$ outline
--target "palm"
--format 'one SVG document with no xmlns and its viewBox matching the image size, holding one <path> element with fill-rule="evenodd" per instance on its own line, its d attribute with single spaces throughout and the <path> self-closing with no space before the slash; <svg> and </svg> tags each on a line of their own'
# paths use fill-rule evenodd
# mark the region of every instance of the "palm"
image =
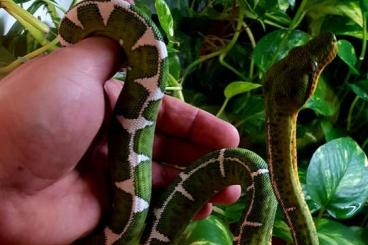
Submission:
<svg viewBox="0 0 368 245">
<path fill-rule="evenodd" d="M 93 38 L 82 42 L 74 47 L 61 50 L 26 64 L 18 70 L 1 81 L 0 108 L 0 134 L 3 139 L 0 143 L 0 196 L 0 240 L 7 244 L 68 244 L 90 231 L 96 226 L 109 201 L 107 179 L 108 166 L 106 140 L 106 121 L 110 116 L 111 108 L 115 102 L 121 86 L 112 80 L 104 85 L 110 102 L 106 104 L 103 85 L 110 75 L 117 60 L 118 48 L 112 41 L 101 38 Z M 210 115 L 167 96 L 164 100 L 158 120 L 154 148 L 154 160 L 177 164 L 186 164 L 204 153 L 217 148 L 237 145 L 238 139 L 236 132 L 232 127 Z M 166 186 L 178 172 L 174 169 L 155 164 L 153 168 L 153 186 Z M 238 191 L 229 189 L 223 196 L 215 198 L 215 201 L 226 203 L 234 201 L 238 195 Z M 222 137 L 213 133 L 214 129 L 223 132 Z M 208 207 L 204 215 L 209 212 Z"/>
</svg>

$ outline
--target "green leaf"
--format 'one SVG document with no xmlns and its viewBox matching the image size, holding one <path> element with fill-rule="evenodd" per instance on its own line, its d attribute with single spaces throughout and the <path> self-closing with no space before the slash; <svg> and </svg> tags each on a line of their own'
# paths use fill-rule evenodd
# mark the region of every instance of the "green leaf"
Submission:
<svg viewBox="0 0 368 245">
<path fill-rule="evenodd" d="M 352 217 L 361 209 L 368 196 L 368 159 L 363 151 L 353 139 L 346 137 L 333 140 L 319 147 L 313 155 L 308 168 L 307 177 L 307 184 L 308 192 L 312 198 L 322 209 L 327 211 L 332 217 L 343 219 Z"/>
<path fill-rule="evenodd" d="M 361 26 L 357 23 L 353 21 L 349 18 L 345 16 L 337 16 L 333 15 L 335 16 L 327 16 L 325 17 L 323 22 L 320 26 L 320 30 L 322 30 L 326 32 L 332 32 L 336 34 L 337 35 L 346 35 L 351 36 L 362 39 L 363 35 L 362 34 L 362 26 Z"/>
<path fill-rule="evenodd" d="M 227 205 L 219 206 L 223 212 L 221 215 L 223 216 L 227 223 L 237 223 L 241 221 L 242 215 L 241 215 L 244 210 L 246 207 L 246 197 L 241 197 L 236 203 L 231 205 Z"/>
<path fill-rule="evenodd" d="M 309 35 L 306 33 L 298 30 L 294 31 L 290 34 L 285 43 L 283 40 L 287 34 L 287 31 L 283 30 L 279 30 L 267 34 L 260 39 L 255 48 L 253 54 L 253 58 L 256 65 L 264 72 L 271 66 L 272 61 L 277 61 L 284 57 L 291 48 L 305 44 L 309 39 Z M 272 59 L 276 56 L 275 60 Z"/>
<path fill-rule="evenodd" d="M 362 11 L 365 15 L 368 15 L 368 1 L 366 0 L 362 0 L 358 1 L 360 2 L 360 7 Z"/>
<path fill-rule="evenodd" d="M 349 85 L 355 94 L 361 98 L 362 99 L 366 101 L 368 101 L 368 80 L 361 80 L 350 84 Z"/>
<path fill-rule="evenodd" d="M 356 227 L 350 227 L 350 228 L 355 234 L 361 238 L 364 243 L 364 244 L 368 244 L 368 228 Z"/>
<path fill-rule="evenodd" d="M 355 67 L 358 61 L 354 47 L 349 41 L 345 40 L 339 40 L 338 43 L 338 55 L 349 67 L 353 73 L 353 74 L 357 75 L 360 73 L 359 72 Z"/>
<path fill-rule="evenodd" d="M 232 238 L 232 234 L 223 222 L 217 217 L 212 215 L 208 218 L 204 220 L 192 222 L 186 229 L 179 240 L 178 245 L 219 245 L 217 244 L 226 245 L 233 245 Z"/>
<path fill-rule="evenodd" d="M 179 80 L 181 70 L 180 61 L 180 60 L 177 54 L 169 54 L 168 61 L 170 74 L 172 74 L 175 79 Z"/>
<path fill-rule="evenodd" d="M 261 87 L 262 85 L 254 83 L 241 81 L 236 81 L 227 85 L 224 91 L 224 94 L 227 100 L 235 96 L 243 93 L 248 92 L 257 88 Z"/>
<path fill-rule="evenodd" d="M 325 219 L 318 219 L 316 223 L 316 228 L 317 228 L 320 245 L 362 245 L 367 244 L 362 240 L 361 236 L 348 227 L 334 221 Z"/>
<path fill-rule="evenodd" d="M 335 115 L 338 111 L 339 107 L 339 101 L 334 91 L 331 87 L 329 87 L 323 77 L 319 77 L 318 85 L 314 94 L 310 100 L 304 105 L 304 108 L 308 108 L 312 110 L 317 114 L 325 116 L 331 116 Z"/>
<path fill-rule="evenodd" d="M 289 227 L 288 226 L 284 221 L 277 219 L 276 219 L 274 223 L 273 232 L 273 236 L 275 236 L 284 240 L 285 241 L 292 242 L 292 239 Z"/>
<path fill-rule="evenodd" d="M 157 13 L 161 26 L 169 39 L 172 39 L 174 35 L 174 24 L 173 17 L 172 17 L 170 9 L 166 3 L 165 0 L 155 0 L 155 6 Z"/>
<path fill-rule="evenodd" d="M 339 128 L 335 125 L 334 125 L 332 121 L 328 120 L 322 120 L 321 122 L 321 126 L 323 130 L 325 137 L 326 141 L 330 141 L 334 139 L 346 136 L 348 134 L 341 128 Z"/>
</svg>

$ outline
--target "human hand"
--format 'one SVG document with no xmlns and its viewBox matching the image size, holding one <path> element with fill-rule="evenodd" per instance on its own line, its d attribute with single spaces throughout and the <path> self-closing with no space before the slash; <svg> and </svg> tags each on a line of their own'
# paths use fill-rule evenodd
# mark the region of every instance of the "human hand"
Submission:
<svg viewBox="0 0 368 245">
<path fill-rule="evenodd" d="M 114 104 L 121 88 L 120 84 L 112 80 L 107 81 L 118 64 L 119 46 L 107 38 L 89 38 L 71 47 L 59 49 L 49 55 L 28 62 L 0 81 L 0 240 L 2 244 L 38 244 L 68 244 L 91 231 L 98 223 L 108 204 L 109 196 L 106 136 L 108 121 L 111 116 L 111 108 Z M 237 146 L 239 139 L 236 130 L 230 125 L 205 112 L 170 97 L 165 96 L 158 118 L 153 153 L 153 187 L 168 185 L 179 171 L 157 162 L 172 163 L 178 165 L 187 165 L 202 154 L 220 148 Z M 238 185 L 228 188 L 213 198 L 212 202 L 225 204 L 234 202 L 241 194 Z M 211 211 L 211 204 L 207 204 L 197 217 L 206 217 Z M 107 94 L 109 102 L 104 98 Z"/>
</svg>

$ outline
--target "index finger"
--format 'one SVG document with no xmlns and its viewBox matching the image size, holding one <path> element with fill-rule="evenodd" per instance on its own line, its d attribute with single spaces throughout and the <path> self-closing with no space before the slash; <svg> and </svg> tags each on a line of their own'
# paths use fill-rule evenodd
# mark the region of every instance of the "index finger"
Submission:
<svg viewBox="0 0 368 245">
<path fill-rule="evenodd" d="M 229 123 L 224 121 L 205 111 L 190 105 L 170 96 L 165 96 L 162 102 L 162 104 L 157 121 L 157 130 L 168 135 L 180 138 L 193 143 L 204 146 L 211 149 L 216 149 L 239 146 L 239 135 L 235 127 Z"/>
</svg>

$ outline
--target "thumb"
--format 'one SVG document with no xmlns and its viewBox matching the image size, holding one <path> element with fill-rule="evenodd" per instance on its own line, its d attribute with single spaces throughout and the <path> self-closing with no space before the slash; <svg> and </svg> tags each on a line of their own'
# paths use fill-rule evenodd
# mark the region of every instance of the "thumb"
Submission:
<svg viewBox="0 0 368 245">
<path fill-rule="evenodd" d="M 73 46 L 59 49 L 51 54 L 26 63 L 1 81 L 0 100 L 0 134 L 2 138 L 0 145 L 0 160 L 2 164 L 0 174 L 0 184 L 5 184 L 12 187 L 25 188 L 30 191 L 43 188 L 72 170 L 86 151 L 97 133 L 103 121 L 105 110 L 105 102 L 103 88 L 104 82 L 110 77 L 118 63 L 119 51 L 118 45 L 109 39 L 99 37 L 84 40 Z"/>
</svg>

